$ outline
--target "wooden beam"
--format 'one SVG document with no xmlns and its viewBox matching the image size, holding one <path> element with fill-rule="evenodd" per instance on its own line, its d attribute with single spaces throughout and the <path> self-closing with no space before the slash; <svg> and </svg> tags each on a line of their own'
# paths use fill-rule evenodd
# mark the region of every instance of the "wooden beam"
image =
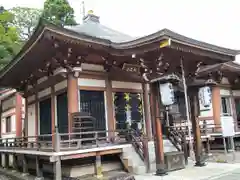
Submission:
<svg viewBox="0 0 240 180">
<path fill-rule="evenodd" d="M 96 150 L 95 152 L 90 152 L 86 153 L 76 154 L 61 156 L 61 160 L 74 159 L 78 159 L 90 157 L 93 157 L 97 155 L 97 154 Z M 99 151 L 98 154 L 101 155 L 118 154 L 122 153 L 122 149 L 113 149 L 111 150 Z"/>
<path fill-rule="evenodd" d="M 79 159 L 84 158 L 96 156 L 96 152 L 91 152 L 87 153 L 75 154 L 69 155 L 61 156 L 61 160 L 75 159 Z"/>
<path fill-rule="evenodd" d="M 119 154 L 123 152 L 123 150 L 121 149 L 111 149 L 113 150 L 100 151 L 100 155 L 104 155 L 115 154 Z"/>
</svg>

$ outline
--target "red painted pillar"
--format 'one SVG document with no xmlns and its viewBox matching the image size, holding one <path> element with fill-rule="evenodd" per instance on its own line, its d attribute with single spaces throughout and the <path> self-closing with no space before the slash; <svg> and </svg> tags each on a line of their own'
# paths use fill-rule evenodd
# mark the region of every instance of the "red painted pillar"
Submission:
<svg viewBox="0 0 240 180">
<path fill-rule="evenodd" d="M 16 112 L 15 110 L 16 118 L 16 137 L 21 137 L 22 135 L 22 96 L 18 93 L 16 93 L 16 102 L 15 106 Z"/>
<path fill-rule="evenodd" d="M 25 137 L 28 136 L 28 101 L 26 97 L 25 102 L 25 108 L 24 115 L 25 113 L 24 118 L 24 135 Z"/>
<path fill-rule="evenodd" d="M 71 114 L 75 112 L 79 112 L 78 94 L 79 94 L 78 82 L 78 78 L 74 77 L 72 73 L 69 73 L 68 75 L 67 84 L 67 88 L 68 104 L 68 131 L 71 132 L 72 132 L 72 123 Z"/>
<path fill-rule="evenodd" d="M 163 140 L 161 123 L 162 119 L 161 120 L 162 116 L 160 110 L 161 97 L 158 94 L 158 90 L 157 85 L 156 83 L 152 83 L 150 86 L 151 99 L 151 103 L 152 121 L 152 125 L 154 129 L 154 134 L 153 134 L 155 145 L 156 164 L 156 175 L 161 176 L 166 175 L 165 165 L 164 160 L 164 155 Z"/>
</svg>

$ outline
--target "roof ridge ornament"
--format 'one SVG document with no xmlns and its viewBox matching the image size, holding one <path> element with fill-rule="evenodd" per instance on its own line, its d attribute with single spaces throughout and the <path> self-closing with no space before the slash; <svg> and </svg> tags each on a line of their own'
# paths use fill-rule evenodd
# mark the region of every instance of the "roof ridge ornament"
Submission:
<svg viewBox="0 0 240 180">
<path fill-rule="evenodd" d="M 89 10 L 88 13 L 89 14 L 94 14 L 93 10 Z"/>
<path fill-rule="evenodd" d="M 100 23 L 99 19 L 100 17 L 94 14 L 93 10 L 89 10 L 86 16 L 83 17 L 83 23 L 89 22 Z"/>
</svg>

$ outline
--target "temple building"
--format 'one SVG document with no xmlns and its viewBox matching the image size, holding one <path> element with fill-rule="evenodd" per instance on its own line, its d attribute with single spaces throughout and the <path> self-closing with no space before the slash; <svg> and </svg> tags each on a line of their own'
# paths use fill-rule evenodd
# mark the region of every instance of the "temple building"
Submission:
<svg viewBox="0 0 240 180">
<path fill-rule="evenodd" d="M 16 90 L 10 89 L 4 89 L 0 91 L 1 113 L 1 126 L 0 124 L 1 130 L 1 138 L 11 138 L 17 136 L 22 136 L 23 131 L 22 130 L 25 115 L 24 110 L 25 112 L 25 100 Z"/>
<path fill-rule="evenodd" d="M 161 83 L 169 82 L 173 84 L 176 92 L 177 103 L 171 110 L 173 114 L 186 113 L 181 116 L 173 115 L 176 122 L 190 118 L 192 132 L 196 161 L 196 165 L 203 166 L 201 134 L 198 119 L 198 89 L 205 84 L 191 86 L 187 89 L 190 102 L 189 109 L 191 116 L 189 117 L 180 104 L 185 100 L 186 89 L 184 85 L 192 84 L 199 74 L 202 67 L 234 61 L 238 51 L 216 46 L 189 38 L 166 29 L 157 32 L 141 38 L 134 38 L 104 26 L 100 23 L 99 17 L 89 12 L 81 25 L 62 28 L 41 19 L 34 33 L 19 53 L 0 73 L 0 86 L 17 90 L 16 103 L 20 94 L 25 98 L 25 113 L 24 122 L 16 114 L 16 137 L 2 137 L 0 152 L 3 167 L 9 167 L 9 157 L 11 156 L 11 166 L 26 173 L 32 168 L 36 170 L 37 177 L 41 177 L 43 172 L 47 171 L 54 174 L 54 179 L 61 180 L 63 176 L 77 177 L 83 175 L 94 174 L 101 178 L 104 172 L 123 169 L 131 173 L 138 173 L 154 171 L 159 175 L 164 175 L 168 171 L 184 168 L 189 154 L 189 149 L 187 145 L 190 138 L 170 124 L 165 125 L 166 109 L 162 102 L 159 87 Z M 206 81 L 210 78 L 201 74 L 201 79 Z M 179 155 L 178 162 L 172 160 Z M 177 77 L 184 78 L 184 82 L 180 81 Z M 168 76 L 172 78 L 162 78 Z"/>
<path fill-rule="evenodd" d="M 240 66 L 237 62 L 227 62 L 225 63 L 221 63 L 213 65 L 205 66 L 199 70 L 199 78 L 209 77 L 213 80 L 215 85 L 211 87 L 212 95 L 212 101 L 210 107 L 204 107 L 200 106 L 200 119 L 206 123 L 204 124 L 212 125 L 213 128 L 215 126 L 213 133 L 212 131 L 213 135 L 217 136 L 217 135 L 221 134 L 222 130 L 220 127 L 222 126 L 222 119 L 227 119 L 228 123 L 233 124 L 234 126 L 235 136 L 238 137 L 239 135 L 239 108 L 240 102 L 239 104 L 240 88 L 239 84 Z"/>
</svg>

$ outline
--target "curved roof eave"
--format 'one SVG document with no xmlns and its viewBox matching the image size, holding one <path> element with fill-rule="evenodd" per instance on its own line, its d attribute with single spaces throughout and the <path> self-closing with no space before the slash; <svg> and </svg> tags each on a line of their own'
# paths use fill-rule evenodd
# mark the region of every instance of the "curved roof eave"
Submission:
<svg viewBox="0 0 240 180">
<path fill-rule="evenodd" d="M 22 48 L 14 58 L 0 71 L 0 78 L 1 78 L 16 64 L 22 59 L 25 54 L 31 50 L 31 47 L 33 47 L 41 37 L 44 31 L 44 24 L 45 24 L 43 19 L 41 17 L 39 21 L 39 22 L 35 30 L 30 38 L 24 45 Z"/>
<path fill-rule="evenodd" d="M 41 18 L 33 34 L 21 50 L 9 64 L 3 68 L 0 74 L 0 78 L 4 76 L 9 70 L 23 58 L 25 54 L 29 52 L 31 49 L 38 41 L 46 31 L 50 31 L 54 33 L 63 35 L 74 39 L 83 41 L 102 45 L 108 47 L 116 49 L 124 49 L 131 48 L 158 41 L 164 39 L 170 39 L 174 42 L 198 48 L 205 50 L 210 51 L 230 56 L 235 56 L 240 54 L 240 50 L 234 50 L 221 47 L 209 44 L 204 42 L 198 41 L 176 33 L 167 29 L 164 29 L 152 34 L 129 41 L 120 43 L 112 42 L 109 40 L 90 36 L 86 34 L 80 34 L 70 30 L 63 28 L 57 26 Z"/>
<path fill-rule="evenodd" d="M 212 72 L 224 69 L 229 71 L 236 72 L 234 73 L 239 72 L 240 74 L 240 64 L 239 64 L 235 62 L 230 61 L 230 62 L 221 63 L 212 65 L 208 65 L 201 67 L 198 73 L 200 77 L 209 73 L 210 72 Z"/>
<path fill-rule="evenodd" d="M 61 28 L 54 26 L 56 25 L 50 25 L 52 26 L 47 26 L 49 30 L 53 30 L 56 33 L 60 33 L 60 34 L 64 33 L 64 35 L 69 36 L 76 39 L 99 44 L 112 47 L 112 48 L 119 49 L 123 49 L 135 47 L 145 44 L 151 43 L 159 40 L 166 39 L 170 39 L 174 42 L 176 42 L 185 45 L 217 53 L 231 56 L 235 56 L 239 54 L 240 54 L 240 50 L 236 50 L 225 48 L 207 43 L 190 38 L 179 34 L 167 29 L 164 29 L 152 34 L 142 37 L 133 39 L 133 40 L 121 42 L 113 42 L 107 39 L 103 39 L 98 37 L 94 37 L 87 34 L 82 33 L 82 34 L 77 33 L 68 29 Z M 65 34 L 65 33 L 69 33 L 70 34 Z"/>
</svg>

